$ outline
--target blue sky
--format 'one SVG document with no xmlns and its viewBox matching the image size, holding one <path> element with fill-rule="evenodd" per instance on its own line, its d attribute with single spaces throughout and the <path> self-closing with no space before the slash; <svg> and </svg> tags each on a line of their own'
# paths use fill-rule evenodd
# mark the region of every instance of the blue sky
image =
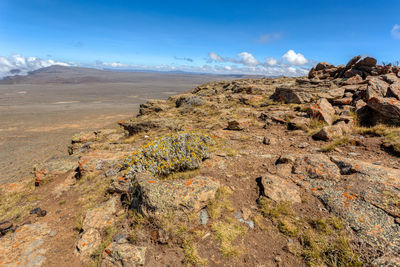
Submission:
<svg viewBox="0 0 400 267">
<path fill-rule="evenodd" d="M 9 68 L 26 66 L 26 70 L 59 62 L 72 65 L 124 68 L 142 68 L 168 70 L 179 69 L 206 72 L 239 73 L 243 72 L 273 74 L 302 74 L 315 62 L 326 61 L 336 64 L 342 64 L 356 54 L 375 56 L 379 62 L 393 62 L 400 59 L 400 0 L 376 1 L 363 0 L 309 1 L 207 1 L 155 1 L 87 0 L 83 1 L 69 0 L 0 0 L 0 74 Z"/>
</svg>

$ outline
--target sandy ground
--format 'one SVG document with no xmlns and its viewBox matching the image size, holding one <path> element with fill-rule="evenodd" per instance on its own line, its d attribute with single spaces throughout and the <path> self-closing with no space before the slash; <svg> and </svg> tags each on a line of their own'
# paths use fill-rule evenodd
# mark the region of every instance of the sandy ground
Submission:
<svg viewBox="0 0 400 267">
<path fill-rule="evenodd" d="M 52 158 L 60 157 L 67 154 L 67 147 L 73 134 L 84 131 L 110 126 L 115 127 L 115 122 L 135 115 L 138 109 L 139 104 L 144 102 L 148 99 L 155 98 L 162 99 L 191 89 L 197 85 L 210 80 L 215 80 L 219 78 L 215 76 L 210 77 L 202 75 L 197 76 L 163 75 L 155 73 L 151 75 L 137 74 L 138 78 L 133 82 L 118 83 L 114 82 L 104 83 L 95 83 L 61 84 L 0 84 L 0 183 L 19 181 L 31 177 L 32 167 L 36 164 Z"/>
</svg>

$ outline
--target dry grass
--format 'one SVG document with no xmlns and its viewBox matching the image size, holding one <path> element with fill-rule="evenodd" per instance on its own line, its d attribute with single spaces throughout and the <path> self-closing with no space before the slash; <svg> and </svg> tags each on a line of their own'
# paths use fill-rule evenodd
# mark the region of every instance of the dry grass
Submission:
<svg viewBox="0 0 400 267">
<path fill-rule="evenodd" d="M 309 266 L 330 266 L 334 267 L 341 266 L 363 266 L 363 265 L 354 249 L 352 247 L 348 237 L 348 233 L 344 231 L 344 226 L 341 220 L 335 217 L 317 218 L 319 219 L 302 218 L 297 215 L 291 207 L 291 204 L 287 202 L 277 203 L 263 197 L 258 202 L 261 213 L 266 217 L 271 219 L 281 233 L 297 240 L 300 244 L 294 244 L 290 251 L 296 255 L 302 256 Z"/>
<path fill-rule="evenodd" d="M 324 152 L 329 152 L 333 151 L 336 147 L 340 146 L 344 146 L 345 145 L 350 141 L 348 137 L 345 137 L 341 138 L 335 139 L 326 145 L 322 147 L 321 146 L 321 151 Z"/>
<path fill-rule="evenodd" d="M 219 219 L 221 216 L 223 211 L 227 210 L 228 211 L 233 211 L 232 202 L 231 204 L 230 198 L 232 194 L 232 192 L 229 188 L 225 187 L 221 187 L 223 188 L 218 189 L 215 200 L 207 206 L 207 210 L 209 215 L 211 219 Z"/>
<path fill-rule="evenodd" d="M 228 218 L 222 222 L 222 220 L 214 222 L 211 227 L 220 243 L 220 251 L 223 256 L 237 256 L 241 254 L 241 251 L 239 247 L 233 245 L 233 243 L 237 238 L 246 234 L 247 230 L 244 226 L 239 223 L 236 219 L 232 218 Z"/>
<path fill-rule="evenodd" d="M 393 147 L 394 151 L 400 153 L 400 127 L 396 127 L 382 124 L 378 124 L 378 125 L 371 127 L 359 127 L 355 128 L 355 132 L 359 134 L 377 136 L 383 137 L 385 141 L 386 142 L 390 143 Z"/>
<path fill-rule="evenodd" d="M 0 195 L 0 221 L 16 219 L 18 221 L 19 218 L 23 218 L 24 216 L 28 215 L 32 207 L 30 203 L 36 200 L 37 197 L 33 196 L 32 193 L 34 189 L 33 185 L 29 184 L 20 192 L 9 193 L 1 192 Z"/>
<path fill-rule="evenodd" d="M 312 118 L 310 121 L 307 131 L 310 136 L 311 136 L 318 132 L 327 124 L 322 121 L 315 118 Z"/>
</svg>

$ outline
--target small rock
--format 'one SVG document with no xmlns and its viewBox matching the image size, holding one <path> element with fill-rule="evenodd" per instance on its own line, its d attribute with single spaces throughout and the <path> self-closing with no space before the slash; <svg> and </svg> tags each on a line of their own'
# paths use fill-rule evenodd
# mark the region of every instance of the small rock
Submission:
<svg viewBox="0 0 400 267">
<path fill-rule="evenodd" d="M 355 157 L 359 156 L 359 153 L 353 152 L 349 152 L 348 155 L 349 156 Z"/>
<path fill-rule="evenodd" d="M 264 137 L 263 142 L 263 144 L 268 145 L 275 145 L 279 142 L 278 141 L 275 137 Z"/>
<path fill-rule="evenodd" d="M 12 229 L 13 225 L 11 222 L 7 221 L 2 221 L 4 222 L 0 222 L 0 234 L 3 235 Z"/>
<path fill-rule="evenodd" d="M 50 230 L 49 236 L 53 237 L 56 236 L 57 232 L 57 230 L 52 230 L 51 232 Z"/>
<path fill-rule="evenodd" d="M 244 129 L 238 121 L 234 120 L 233 121 L 229 121 L 228 124 L 227 129 L 230 130 L 240 131 Z"/>
<path fill-rule="evenodd" d="M 298 148 L 305 148 L 309 146 L 310 144 L 306 142 L 302 142 L 304 143 L 300 143 L 298 146 Z"/>
<path fill-rule="evenodd" d="M 202 225 L 206 225 L 207 224 L 209 220 L 209 216 L 207 211 L 206 209 L 202 209 L 200 212 L 200 222 Z"/>
<path fill-rule="evenodd" d="M 241 209 L 243 218 L 244 219 L 246 220 L 249 219 L 249 218 L 251 214 L 251 210 L 247 208 L 243 208 Z"/>
</svg>

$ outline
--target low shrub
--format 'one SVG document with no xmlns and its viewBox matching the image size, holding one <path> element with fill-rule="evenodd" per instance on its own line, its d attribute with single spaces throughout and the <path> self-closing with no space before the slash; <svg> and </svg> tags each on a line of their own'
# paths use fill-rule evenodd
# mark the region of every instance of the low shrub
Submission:
<svg viewBox="0 0 400 267">
<path fill-rule="evenodd" d="M 127 166 L 127 176 L 134 177 L 136 173 L 143 172 L 148 172 L 154 175 L 167 176 L 172 173 L 197 169 L 203 160 L 210 157 L 209 151 L 210 147 L 213 143 L 212 139 L 208 135 L 192 132 L 180 132 L 165 135 L 150 142 L 143 146 L 138 150 L 134 152 L 127 158 L 125 162 Z"/>
</svg>

